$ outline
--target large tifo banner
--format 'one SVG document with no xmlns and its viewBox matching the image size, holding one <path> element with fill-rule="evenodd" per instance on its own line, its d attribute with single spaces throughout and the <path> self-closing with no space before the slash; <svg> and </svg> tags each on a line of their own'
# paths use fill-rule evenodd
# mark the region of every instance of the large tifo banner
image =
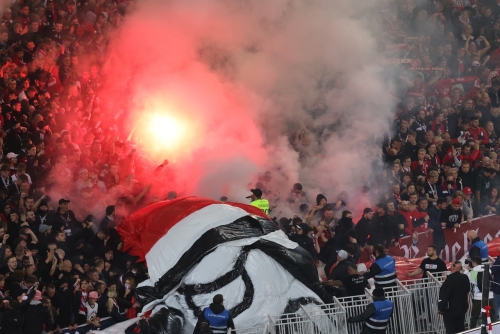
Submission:
<svg viewBox="0 0 500 334">
<path fill-rule="evenodd" d="M 487 243 L 500 235 L 500 216 L 492 215 L 478 218 L 472 220 L 472 225 L 464 221 L 459 228 L 451 229 L 445 228 L 444 233 L 446 242 L 446 246 L 440 256 L 443 260 L 450 261 L 461 260 L 468 251 L 470 246 L 467 239 L 467 231 L 474 230 L 477 232 L 479 237 Z M 428 246 L 433 244 L 433 237 L 432 233 L 419 233 L 418 243 L 414 246 L 410 235 L 400 239 L 398 247 L 393 243 L 388 252 L 390 255 L 399 256 L 410 259 L 413 258 L 420 258 L 426 256 Z M 369 252 L 365 251 L 362 255 L 360 262 L 366 262 L 371 260 Z"/>
</svg>

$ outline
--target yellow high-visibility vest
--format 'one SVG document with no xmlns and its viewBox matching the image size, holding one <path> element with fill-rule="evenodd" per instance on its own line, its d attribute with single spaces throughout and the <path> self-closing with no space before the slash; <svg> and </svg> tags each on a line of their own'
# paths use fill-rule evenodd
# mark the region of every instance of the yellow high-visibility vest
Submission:
<svg viewBox="0 0 500 334">
<path fill-rule="evenodd" d="M 259 199 L 252 201 L 250 204 L 262 210 L 265 214 L 269 214 L 269 201 L 266 199 Z"/>
</svg>

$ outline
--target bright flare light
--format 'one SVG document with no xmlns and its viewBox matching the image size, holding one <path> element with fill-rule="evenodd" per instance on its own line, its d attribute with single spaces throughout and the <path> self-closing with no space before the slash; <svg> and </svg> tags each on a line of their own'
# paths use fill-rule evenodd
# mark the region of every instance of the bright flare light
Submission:
<svg viewBox="0 0 500 334">
<path fill-rule="evenodd" d="M 155 111 L 150 112 L 144 111 L 136 122 L 134 128 L 128 138 L 133 139 L 141 149 L 141 151 L 145 153 L 150 157 L 158 161 L 162 161 L 167 158 L 171 161 L 175 161 L 182 156 L 189 154 L 192 140 L 192 129 L 193 125 L 185 122 L 183 117 L 175 114 L 170 114 L 165 111 Z"/>
<path fill-rule="evenodd" d="M 153 113 L 149 118 L 149 130 L 151 134 L 160 146 L 164 146 L 166 147 L 173 148 L 177 143 L 181 141 L 185 133 L 183 125 L 175 119 L 168 115 L 159 113 Z"/>
</svg>

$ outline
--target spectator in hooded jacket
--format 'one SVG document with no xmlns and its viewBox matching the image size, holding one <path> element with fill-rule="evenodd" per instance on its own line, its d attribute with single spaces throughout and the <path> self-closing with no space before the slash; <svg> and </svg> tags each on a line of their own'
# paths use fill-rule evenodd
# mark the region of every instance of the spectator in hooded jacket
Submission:
<svg viewBox="0 0 500 334">
<path fill-rule="evenodd" d="M 370 236 L 368 240 L 369 250 L 373 252 L 373 246 L 379 244 L 383 245 L 386 249 L 388 249 L 394 236 L 399 242 L 399 237 L 394 226 L 394 223 L 391 217 L 387 215 L 387 205 L 384 203 L 378 203 L 377 206 L 377 213 L 378 214 L 374 215 L 372 223 L 371 222 Z"/>
<path fill-rule="evenodd" d="M 290 239 L 293 241 L 310 253 L 311 256 L 314 260 L 316 257 L 316 252 L 313 240 L 314 239 L 310 238 L 308 234 L 310 230 L 308 225 L 303 223 L 301 224 L 300 224 L 295 227 L 296 231 L 296 234 Z"/>
<path fill-rule="evenodd" d="M 369 235 L 370 227 L 372 221 L 373 215 L 373 210 L 370 208 L 365 208 L 363 211 L 363 215 L 362 217 L 358 222 L 355 227 L 355 232 L 356 230 L 358 244 L 363 248 L 366 247 L 367 240 Z"/>
</svg>

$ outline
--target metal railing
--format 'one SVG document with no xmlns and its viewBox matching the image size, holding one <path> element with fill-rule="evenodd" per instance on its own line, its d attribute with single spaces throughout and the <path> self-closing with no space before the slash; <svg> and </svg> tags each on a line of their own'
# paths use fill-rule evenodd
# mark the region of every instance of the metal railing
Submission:
<svg viewBox="0 0 500 334">
<path fill-rule="evenodd" d="M 372 301 L 370 295 L 367 290 L 364 295 L 349 297 L 344 297 L 338 298 L 339 303 L 343 306 L 346 311 L 346 318 L 350 318 L 357 315 L 361 314 Z M 361 333 L 362 329 L 362 323 L 349 323 L 346 327 L 348 333 Z"/>
<path fill-rule="evenodd" d="M 386 297 L 394 303 L 394 311 L 389 323 L 389 324 L 386 334 L 415 333 L 414 322 L 413 323 L 414 313 L 412 305 L 412 298 L 411 293 L 405 288 L 398 279 L 396 287 L 384 288 Z"/>
<path fill-rule="evenodd" d="M 429 276 L 433 278 L 439 283 L 439 287 L 441 287 L 443 283 L 451 272 L 447 271 L 446 272 L 432 273 L 428 273 Z M 471 293 L 469 295 L 469 307 L 465 316 L 465 329 L 470 328 L 470 322 L 472 307 L 472 302 L 473 294 Z M 472 291 L 472 285 L 471 287 L 471 291 Z"/>
<path fill-rule="evenodd" d="M 307 314 L 303 313 L 302 308 L 298 311 L 302 311 L 302 312 L 283 314 L 278 318 L 269 315 L 269 334 L 299 334 L 314 333 L 314 324 Z"/>
<path fill-rule="evenodd" d="M 412 296 L 409 290 L 397 280 L 397 285 L 393 287 L 384 288 L 387 299 L 391 300 L 394 304 L 394 311 L 389 323 L 386 333 L 388 334 L 411 333 L 416 333 L 413 320 L 414 318 L 414 314 L 412 302 Z M 339 298 L 340 303 L 346 310 L 346 316 L 349 318 L 362 313 L 368 304 L 373 302 L 370 291 L 366 290 L 364 295 L 360 296 Z M 348 333 L 361 333 L 363 323 L 351 323 L 347 325 Z"/>
<path fill-rule="evenodd" d="M 243 334 L 266 334 L 270 333 L 268 328 L 269 324 L 267 322 L 263 325 L 250 328 L 239 328 L 236 330 L 228 329 L 227 334 L 236 334 L 234 333 Z"/>
<path fill-rule="evenodd" d="M 347 327 L 347 323 L 346 310 L 337 298 L 334 297 L 334 303 L 322 305 L 309 305 L 303 307 L 304 311 L 313 322 L 315 326 L 313 333 L 321 333 L 344 334 L 348 334 Z"/>
<path fill-rule="evenodd" d="M 414 318 L 415 334 L 436 333 L 444 333 L 445 329 L 442 317 L 438 312 L 438 308 L 439 292 L 441 285 L 440 281 L 431 275 L 427 275 L 427 278 L 411 279 L 412 280 L 403 281 L 402 283 L 408 290 L 411 294 L 412 298 L 412 304 L 415 314 Z"/>
<path fill-rule="evenodd" d="M 338 298 L 334 296 L 334 303 L 317 305 L 311 304 L 301 307 L 297 312 L 273 316 L 269 315 L 266 322 L 260 326 L 243 329 L 238 328 L 234 331 L 229 330 L 228 334 L 291 334 L 358 334 L 362 332 L 363 323 L 347 323 L 348 318 L 361 314 L 373 300 L 369 290 L 365 290 L 365 294 L 358 296 Z M 446 333 L 442 317 L 438 312 L 439 291 L 449 272 L 429 274 L 426 279 L 415 279 L 403 282 L 397 281 L 396 287 L 384 288 L 386 297 L 394 303 L 394 311 L 387 328 L 387 334 L 413 333 L 418 334 L 431 333 L 442 334 Z M 466 315 L 466 329 L 469 325 L 472 301 Z"/>
<path fill-rule="evenodd" d="M 277 318 L 269 315 L 268 334 L 297 334 L 301 333 L 308 334 L 347 334 L 346 327 L 346 315 L 345 310 L 338 300 L 331 304 L 313 305 L 302 306 L 296 313 L 284 314 Z"/>
</svg>

